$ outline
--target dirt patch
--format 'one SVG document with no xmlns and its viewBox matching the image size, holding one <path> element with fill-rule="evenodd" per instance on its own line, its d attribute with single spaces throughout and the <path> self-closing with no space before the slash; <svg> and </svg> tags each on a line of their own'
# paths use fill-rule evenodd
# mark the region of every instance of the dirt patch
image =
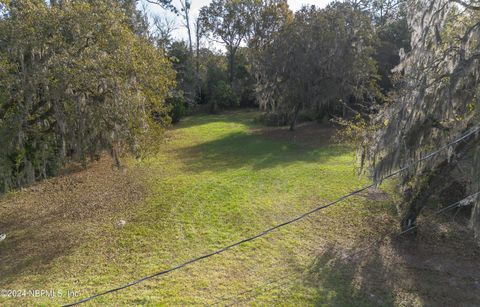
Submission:
<svg viewBox="0 0 480 307">
<path fill-rule="evenodd" d="M 305 122 L 297 125 L 296 129 L 290 132 L 289 127 L 261 127 L 252 129 L 253 133 L 270 139 L 288 142 L 295 144 L 314 147 L 320 147 L 328 145 L 335 141 L 335 136 L 338 130 L 331 124 L 320 124 L 316 122 Z"/>
<path fill-rule="evenodd" d="M 92 164 L 86 169 L 80 170 L 72 166 L 68 168 L 65 175 L 49 179 L 29 187 L 12 192 L 0 198 L 0 233 L 6 233 L 7 237 L 0 245 L 0 257 L 2 264 L 0 271 L 0 284 L 8 283 L 10 279 L 20 275 L 22 271 L 35 270 L 42 270 L 42 266 L 48 264 L 54 259 L 69 252 L 74 248 L 93 237 L 98 237 L 100 232 L 105 230 L 105 225 L 113 227 L 122 213 L 136 204 L 146 196 L 146 190 L 141 182 L 126 169 L 118 170 L 113 167 L 113 162 L 109 156 L 103 155 L 101 160 Z"/>
<path fill-rule="evenodd" d="M 390 199 L 391 198 L 389 194 L 382 190 L 378 188 L 374 187 L 371 187 L 366 190 L 358 194 L 361 196 L 373 201 L 386 201 Z"/>
</svg>

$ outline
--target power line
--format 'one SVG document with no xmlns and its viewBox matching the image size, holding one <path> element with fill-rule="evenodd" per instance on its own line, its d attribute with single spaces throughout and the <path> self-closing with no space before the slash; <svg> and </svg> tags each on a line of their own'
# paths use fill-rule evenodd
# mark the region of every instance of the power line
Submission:
<svg viewBox="0 0 480 307">
<path fill-rule="evenodd" d="M 253 236 L 241 240 L 212 252 L 203 255 L 192 259 L 173 267 L 144 277 L 136 280 L 124 285 L 102 292 L 93 295 L 72 303 L 63 306 L 65 307 L 72 306 L 84 303 L 101 296 L 127 288 L 145 281 L 180 269 L 191 264 L 224 252 L 232 248 L 237 246 L 264 236 L 275 230 L 298 221 L 321 210 L 325 209 L 361 192 L 378 185 L 382 181 L 392 177 L 416 165 L 421 162 L 434 156 L 453 145 L 454 145 L 480 130 L 480 126 L 476 126 L 459 138 L 447 144 L 419 159 L 384 177 L 380 180 L 356 190 L 353 191 L 325 205 L 320 206 L 287 221 L 276 225 Z"/>
<path fill-rule="evenodd" d="M 414 225 L 398 233 L 395 231 L 389 232 L 377 240 L 367 247 L 353 253 L 342 258 L 343 259 L 353 258 L 354 256 L 370 249 L 374 247 L 378 244 L 382 242 L 384 239 L 393 235 L 396 235 L 397 238 L 418 228 L 418 225 Z M 436 211 L 424 217 L 427 219 L 431 218 L 444 212 L 450 210 L 454 208 L 458 208 L 464 206 L 465 203 L 470 203 L 474 197 L 480 195 L 480 191 L 472 194 L 446 207 Z"/>
<path fill-rule="evenodd" d="M 398 170 L 379 180 L 378 183 L 380 183 L 384 180 L 392 177 L 417 164 L 434 156 L 456 144 L 464 140 L 470 136 L 480 131 L 480 126 L 476 126 L 459 138 L 443 146 L 436 150 L 417 160 L 403 167 Z"/>
<path fill-rule="evenodd" d="M 457 207 L 461 207 L 468 203 L 472 202 L 474 198 L 480 195 L 480 191 L 478 191 L 446 207 L 436 211 L 431 214 L 426 216 L 425 218 L 429 219 L 444 212 L 452 209 Z M 409 228 L 404 230 L 397 234 L 396 231 L 389 232 L 376 241 L 373 242 L 370 246 L 347 256 L 341 259 L 344 259 L 352 258 L 356 255 L 372 248 L 381 242 L 386 238 L 395 234 L 397 238 L 413 230 L 418 228 L 417 224 Z"/>
<path fill-rule="evenodd" d="M 249 289 L 241 292 L 235 295 L 235 297 L 231 296 L 229 297 L 222 297 L 218 299 L 213 303 L 208 306 L 214 306 L 224 302 L 230 301 L 230 303 L 226 306 L 230 306 L 243 299 L 237 298 L 246 294 L 250 294 L 245 300 L 249 301 L 257 296 L 256 292 L 259 290 L 264 289 L 271 285 L 268 290 L 274 289 L 289 282 L 286 278 L 291 277 L 291 274 L 285 274 L 280 277 L 266 283 L 259 287 Z M 356 256 L 361 253 L 373 248 L 387 238 L 393 235 L 397 235 L 394 237 L 399 237 L 417 228 L 419 226 L 415 225 L 411 227 L 398 233 L 395 231 L 389 232 L 383 236 L 379 239 L 375 241 L 367 247 L 350 254 L 339 259 L 345 260 Z M 474 198 L 480 195 L 480 191 L 479 191 L 464 198 L 463 199 L 434 212 L 424 217 L 427 219 L 431 218 L 444 212 L 455 208 L 459 208 L 468 204 L 472 202 Z M 276 284 L 278 286 L 271 286 Z"/>
<path fill-rule="evenodd" d="M 291 277 L 292 274 L 286 274 L 265 283 L 259 287 L 253 288 L 248 289 L 237 294 L 236 297 L 242 296 L 247 294 L 252 294 L 246 298 L 247 299 L 243 299 L 232 297 L 234 296 L 228 297 L 222 297 L 218 299 L 213 303 L 207 306 L 215 306 L 230 300 L 231 302 L 224 306 L 231 306 L 240 301 L 249 300 L 257 295 L 250 293 L 263 289 L 269 290 L 277 288 L 280 286 L 287 284 L 293 280 L 287 278 Z M 299 279 L 300 277 L 294 278 Z"/>
</svg>

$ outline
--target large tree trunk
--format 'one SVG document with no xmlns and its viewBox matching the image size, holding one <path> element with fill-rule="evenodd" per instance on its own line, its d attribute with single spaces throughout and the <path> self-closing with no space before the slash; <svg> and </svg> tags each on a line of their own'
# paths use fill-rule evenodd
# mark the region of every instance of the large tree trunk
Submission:
<svg viewBox="0 0 480 307">
<path fill-rule="evenodd" d="M 229 48 L 229 77 L 230 85 L 234 86 L 233 85 L 235 72 L 235 58 L 236 48 L 232 48 Z"/>
<path fill-rule="evenodd" d="M 298 116 L 298 114 L 300 110 L 300 104 L 298 104 L 295 106 L 293 118 L 290 126 L 290 131 L 294 131 Z"/>
<path fill-rule="evenodd" d="M 192 38 L 191 31 L 189 14 L 190 10 L 190 5 L 188 0 L 184 0 L 180 1 L 183 13 L 183 17 L 185 21 L 185 27 L 187 30 L 190 55 L 193 55 L 193 51 Z"/>
<path fill-rule="evenodd" d="M 475 240 L 480 247 L 480 201 L 479 197 L 477 197 L 477 201 L 475 202 L 472 210 L 471 221 L 472 228 L 474 232 L 475 236 Z"/>
<path fill-rule="evenodd" d="M 445 185 L 451 182 L 451 176 L 452 172 L 457 166 L 459 161 L 463 159 L 471 149 L 477 145 L 480 139 L 480 134 L 476 133 L 471 135 L 462 141 L 454 145 L 454 157 L 451 159 L 445 159 L 434 168 L 420 175 L 424 179 L 421 185 L 416 188 L 417 191 L 413 197 L 407 202 L 407 209 L 401 222 L 401 228 L 403 232 L 415 226 L 416 219 L 432 194 L 436 192 L 440 192 Z M 474 227 L 476 230 L 477 235 L 480 235 L 480 227 L 477 223 Z M 474 218 L 478 218 L 477 214 Z"/>
<path fill-rule="evenodd" d="M 401 228 L 403 232 L 415 226 L 416 219 L 432 194 L 441 191 L 442 187 L 450 180 L 446 180 L 451 172 L 455 168 L 457 163 L 452 161 L 445 160 L 438 164 L 434 169 L 423 174 L 420 176 L 426 178 L 420 187 L 417 187 L 417 191 L 413 197 L 407 202 L 407 209 L 401 222 Z"/>
</svg>

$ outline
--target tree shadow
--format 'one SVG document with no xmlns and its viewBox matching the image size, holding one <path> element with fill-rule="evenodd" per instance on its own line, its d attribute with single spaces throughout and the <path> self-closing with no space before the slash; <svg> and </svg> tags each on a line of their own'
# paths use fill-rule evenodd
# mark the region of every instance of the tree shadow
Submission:
<svg viewBox="0 0 480 307">
<path fill-rule="evenodd" d="M 387 274 L 379 256 L 375 253 L 371 253 L 368 258 L 368 264 L 357 263 L 344 258 L 345 254 L 341 252 L 333 245 L 328 245 L 324 252 L 314 259 L 310 266 L 305 279 L 305 283 L 309 286 L 317 289 L 315 305 L 320 306 L 370 306 L 374 305 L 389 306 L 393 306 L 392 293 L 392 288 L 390 284 L 379 277 Z M 375 267 L 380 269 L 375 271 L 379 276 L 375 276 L 369 267 Z M 377 280 L 373 288 L 371 280 Z M 368 278 L 368 283 L 363 282 Z"/>
<path fill-rule="evenodd" d="M 258 170 L 276 167 L 280 165 L 284 166 L 297 161 L 312 163 L 324 163 L 335 157 L 349 152 L 351 150 L 344 146 L 332 146 L 317 148 L 313 148 L 281 141 L 271 140 L 258 135 L 245 132 L 231 133 L 223 138 L 185 148 L 179 151 L 180 158 L 185 162 L 185 170 L 197 172 L 208 171 L 220 171 L 248 166 L 254 170 Z"/>
<path fill-rule="evenodd" d="M 67 255 L 79 245 L 84 242 L 85 237 L 80 236 L 78 232 L 69 227 L 60 226 L 56 220 L 57 217 L 38 214 L 35 222 L 30 223 L 24 222 L 19 223 L 19 225 L 14 227 L 1 223 L 0 228 L 7 233 L 7 237 L 5 241 L 0 244 L 0 257 L 2 264 L 0 271 L 0 286 L 6 288 L 25 273 L 36 274 L 48 269 L 49 265 L 57 258 Z"/>
<path fill-rule="evenodd" d="M 480 252 L 474 245 L 472 233 L 457 224 L 440 223 L 421 230 L 421 235 L 415 239 L 403 237 L 389 237 L 383 242 L 368 249 L 364 249 L 368 244 L 356 242 L 348 251 L 332 244 L 323 249 L 309 266 L 305 283 L 317 289 L 316 305 L 349 306 L 477 306 L 480 301 Z M 446 231 L 447 227 L 454 228 L 455 232 Z"/>
<path fill-rule="evenodd" d="M 31 275 L 39 275 L 48 276 L 44 272 L 50 270 L 53 263 L 61 257 L 70 255 L 86 244 L 102 242 L 110 238 L 106 232 L 113 228 L 117 217 L 143 198 L 145 191 L 140 182 L 130 176 L 126 176 L 112 169 L 110 158 L 105 158 L 86 169 L 63 176 L 52 178 L 36 184 L 30 187 L 8 194 L 0 198 L 0 233 L 7 233 L 7 238 L 0 243 L 0 288 L 8 289 L 16 281 Z"/>
</svg>

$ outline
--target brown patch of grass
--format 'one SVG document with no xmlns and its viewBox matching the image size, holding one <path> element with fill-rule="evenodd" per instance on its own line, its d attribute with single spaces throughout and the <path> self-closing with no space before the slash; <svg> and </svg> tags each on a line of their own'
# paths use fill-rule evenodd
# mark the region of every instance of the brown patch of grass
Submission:
<svg viewBox="0 0 480 307">
<path fill-rule="evenodd" d="M 386 201 L 390 199 L 391 198 L 389 194 L 379 188 L 371 187 L 359 194 L 359 195 L 367 198 L 373 201 Z"/>
<path fill-rule="evenodd" d="M 113 167 L 113 162 L 109 156 L 105 155 L 99 161 L 82 170 L 70 171 L 65 175 L 49 179 L 29 187 L 12 192 L 0 198 L 0 233 L 7 233 L 7 239 L 0 244 L 0 256 L 2 263 L 0 270 L 0 285 L 5 285 L 24 272 L 41 272 L 53 260 L 72 251 L 72 249 L 86 241 L 99 236 L 101 232 L 105 230 L 105 225 L 113 225 L 122 213 L 140 201 L 144 197 L 146 190 L 138 178 L 143 177 L 129 174 L 127 169 L 117 170 Z"/>
</svg>

